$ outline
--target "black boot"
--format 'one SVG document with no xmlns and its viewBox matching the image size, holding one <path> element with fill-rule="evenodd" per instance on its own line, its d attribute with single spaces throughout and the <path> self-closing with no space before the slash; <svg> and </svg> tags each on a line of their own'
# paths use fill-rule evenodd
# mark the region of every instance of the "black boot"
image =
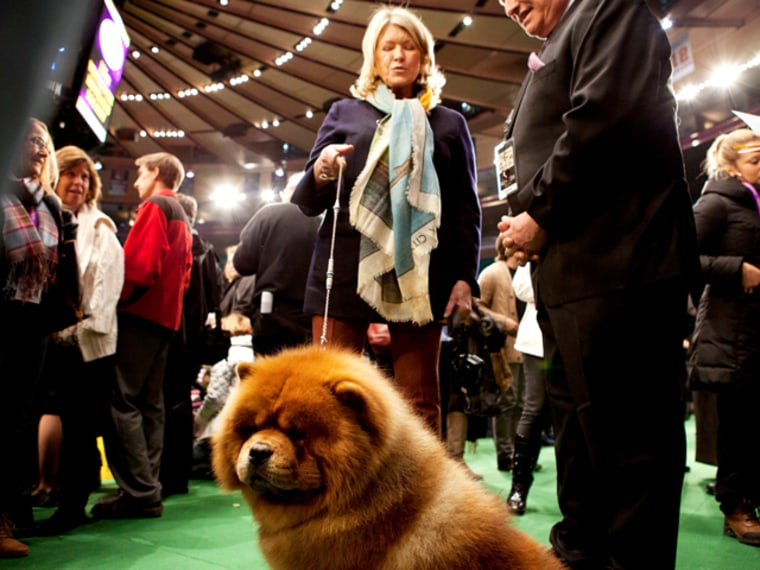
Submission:
<svg viewBox="0 0 760 570">
<path fill-rule="evenodd" d="M 506 503 L 515 514 L 520 515 L 525 513 L 528 493 L 533 481 L 533 473 L 538 457 L 540 450 L 540 440 L 531 440 L 516 433 L 515 440 L 515 450 L 512 467 L 512 486 Z"/>
</svg>

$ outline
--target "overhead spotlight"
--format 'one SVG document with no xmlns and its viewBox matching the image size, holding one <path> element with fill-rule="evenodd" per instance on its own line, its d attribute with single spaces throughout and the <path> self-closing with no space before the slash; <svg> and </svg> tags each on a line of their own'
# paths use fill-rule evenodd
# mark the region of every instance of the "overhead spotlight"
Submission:
<svg viewBox="0 0 760 570">
<path fill-rule="evenodd" d="M 721 86 L 727 88 L 734 84 L 734 83 L 742 73 L 741 67 L 736 65 L 724 65 L 716 70 L 710 78 L 709 81 L 712 85 Z"/>
<path fill-rule="evenodd" d="M 272 122 L 272 126 L 275 128 L 280 126 L 280 122 L 279 119 L 274 119 Z"/>
<path fill-rule="evenodd" d="M 313 118 L 314 114 L 312 110 L 310 109 L 306 111 L 305 116 L 308 120 L 309 119 Z"/>
<path fill-rule="evenodd" d="M 209 196 L 210 200 L 216 203 L 220 208 L 230 209 L 236 206 L 237 203 L 245 199 L 245 195 L 230 186 L 218 186 Z"/>
<path fill-rule="evenodd" d="M 473 22 L 472 18 L 469 16 L 465 16 L 462 21 L 462 23 L 465 25 L 463 26 L 469 27 Z"/>
<path fill-rule="evenodd" d="M 325 10 L 329 13 L 333 13 L 338 11 L 342 5 L 343 4 L 343 0 L 333 0 L 328 6 Z"/>
<path fill-rule="evenodd" d="M 103 169 L 103 163 L 99 160 L 97 160 L 94 164 L 95 170 L 99 171 Z"/>
<path fill-rule="evenodd" d="M 132 51 L 132 57 L 135 59 L 139 59 L 139 58 L 141 55 L 141 53 L 137 50 L 136 49 Z"/>
<path fill-rule="evenodd" d="M 222 6 L 228 6 L 229 2 L 229 0 L 219 0 L 219 4 Z"/>
<path fill-rule="evenodd" d="M 276 193 L 271 188 L 260 190 L 260 197 L 263 202 L 268 203 L 274 202 L 276 199 Z"/>
<path fill-rule="evenodd" d="M 664 17 L 660 22 L 662 29 L 667 31 L 673 27 L 673 23 L 672 19 L 668 16 Z"/>
<path fill-rule="evenodd" d="M 160 50 L 159 49 L 158 47 L 154 45 L 155 46 L 151 46 L 150 51 L 154 54 L 158 54 Z"/>
<path fill-rule="evenodd" d="M 260 68 L 253 71 L 253 76 L 257 78 L 261 76 L 263 72 Z"/>
<path fill-rule="evenodd" d="M 285 174 L 285 172 L 283 168 L 282 167 L 278 167 L 274 172 L 275 175 L 279 177 L 283 177 Z"/>
<path fill-rule="evenodd" d="M 195 177 L 195 175 L 194 171 L 190 170 L 189 169 L 186 173 L 186 178 L 187 178 L 191 179 Z"/>
</svg>

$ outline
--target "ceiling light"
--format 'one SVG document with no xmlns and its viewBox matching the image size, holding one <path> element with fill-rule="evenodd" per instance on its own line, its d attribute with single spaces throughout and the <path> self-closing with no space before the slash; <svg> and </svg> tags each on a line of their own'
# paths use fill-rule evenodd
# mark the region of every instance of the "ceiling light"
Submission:
<svg viewBox="0 0 760 570">
<path fill-rule="evenodd" d="M 153 47 L 152 45 L 150 49 L 153 54 L 158 54 L 160 50 L 159 49 L 158 47 L 154 45 Z"/>
<path fill-rule="evenodd" d="M 230 209 L 236 206 L 237 203 L 245 199 L 245 195 L 230 186 L 219 186 L 209 195 L 209 199 L 217 204 L 220 208 Z"/>
<path fill-rule="evenodd" d="M 139 58 L 141 55 L 141 53 L 137 50 L 133 50 L 132 53 L 132 57 L 135 59 L 139 59 Z"/>
<path fill-rule="evenodd" d="M 190 170 L 189 169 L 186 173 L 186 178 L 187 178 L 191 179 L 195 177 L 195 175 L 194 171 Z"/>
<path fill-rule="evenodd" d="M 321 35 L 329 24 L 329 20 L 326 18 L 322 18 L 319 22 L 313 29 L 314 36 L 315 35 Z"/>
<path fill-rule="evenodd" d="M 229 0 L 219 0 L 219 4 L 222 6 L 227 6 L 229 4 Z"/>
<path fill-rule="evenodd" d="M 470 26 L 473 22 L 472 18 L 469 16 L 465 16 L 462 21 L 462 22 L 464 25 L 465 26 Z"/>
<path fill-rule="evenodd" d="M 309 119 L 313 118 L 314 114 L 312 110 L 310 110 L 310 109 L 306 111 L 305 116 L 308 120 Z"/>
<path fill-rule="evenodd" d="M 247 162 L 243 164 L 244 169 L 248 170 L 252 170 L 256 168 L 256 163 L 251 162 Z"/>
<path fill-rule="evenodd" d="M 724 65 L 716 70 L 710 78 L 709 83 L 720 86 L 729 87 L 736 81 L 741 74 L 742 70 L 739 66 L 733 65 Z"/>
<path fill-rule="evenodd" d="M 672 28 L 673 27 L 673 23 L 672 19 L 668 16 L 667 16 L 661 20 L 660 24 L 663 30 L 668 30 Z"/>
<path fill-rule="evenodd" d="M 260 197 L 263 202 L 270 203 L 276 201 L 276 193 L 270 188 L 260 191 Z"/>
</svg>

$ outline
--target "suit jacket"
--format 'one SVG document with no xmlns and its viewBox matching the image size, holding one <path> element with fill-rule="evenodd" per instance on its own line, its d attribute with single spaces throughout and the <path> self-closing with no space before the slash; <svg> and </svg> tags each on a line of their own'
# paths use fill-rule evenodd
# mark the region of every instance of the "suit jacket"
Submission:
<svg viewBox="0 0 760 570">
<path fill-rule="evenodd" d="M 320 190 L 315 187 L 313 170 L 314 164 L 324 146 L 336 143 L 354 144 L 355 150 L 346 156 L 348 164 L 343 176 L 334 255 L 335 266 L 333 287 L 331 291 L 330 316 L 338 318 L 377 319 L 375 311 L 356 293 L 360 235 L 350 224 L 348 217 L 349 196 L 358 175 L 364 166 L 378 121 L 384 115 L 368 103 L 352 98 L 333 103 L 320 129 L 303 177 L 291 198 L 307 215 L 318 215 L 328 210 L 319 231 L 310 267 L 304 304 L 305 313 L 320 314 L 324 312 L 325 284 L 333 221 L 332 207 L 336 196 L 336 183 L 329 183 Z M 438 230 L 439 245 L 431 254 L 429 273 L 429 290 L 434 318 L 440 320 L 454 284 L 459 279 L 469 283 L 475 296 L 479 293 L 476 279 L 479 263 L 481 213 L 477 195 L 475 156 L 472 140 L 464 116 L 439 105 L 431 111 L 428 118 L 434 134 L 434 166 L 439 180 L 441 195 L 441 224 Z"/>
<path fill-rule="evenodd" d="M 538 55 L 545 65 L 537 71 L 528 74 L 506 135 L 514 139 L 518 189 L 507 197 L 513 214 L 527 211 L 547 233 L 548 243 L 537 269 L 537 297 L 550 306 L 677 277 L 693 276 L 698 270 L 694 224 L 675 122 L 676 103 L 671 86 L 670 45 L 661 26 L 642 0 L 576 0 L 567 10 Z"/>
</svg>

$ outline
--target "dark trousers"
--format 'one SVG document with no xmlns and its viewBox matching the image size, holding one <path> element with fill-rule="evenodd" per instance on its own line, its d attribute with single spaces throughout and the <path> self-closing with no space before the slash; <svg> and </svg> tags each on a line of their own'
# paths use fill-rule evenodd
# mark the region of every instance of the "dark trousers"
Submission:
<svg viewBox="0 0 760 570">
<path fill-rule="evenodd" d="M 551 542 L 556 552 L 574 568 L 671 568 L 675 566 L 681 491 L 686 460 L 682 402 L 685 373 L 682 344 L 687 291 L 678 283 L 668 282 L 548 308 L 539 305 L 539 320 L 544 336 L 545 355 L 548 362 L 546 385 L 555 430 L 559 505 L 563 518 L 551 530 Z"/>
<path fill-rule="evenodd" d="M 170 330 L 145 320 L 128 315 L 120 314 L 118 323 L 119 331 L 115 383 L 112 391 L 110 412 L 111 422 L 104 438 L 108 463 L 116 481 L 122 491 L 136 501 L 156 502 L 161 500 L 161 486 L 159 481 L 160 463 L 163 445 L 164 423 L 163 385 L 169 342 L 173 334 Z"/>
<path fill-rule="evenodd" d="M 521 415 L 517 427 L 516 433 L 530 441 L 538 441 L 544 428 L 548 426 L 548 407 L 546 398 L 544 359 L 528 354 L 523 354 L 523 368 L 525 379 L 525 396 Z"/>
<path fill-rule="evenodd" d="M 59 383 L 60 391 L 56 394 L 60 407 L 63 435 L 63 439 L 58 478 L 62 490 L 60 502 L 61 508 L 72 512 L 84 510 L 90 494 L 99 484 L 100 459 L 96 439 L 102 432 L 108 416 L 110 389 L 114 381 L 115 356 L 111 356 L 84 363 L 77 347 L 69 348 L 54 347 L 51 353 L 56 355 L 51 364 L 66 372 L 65 383 Z"/>
<path fill-rule="evenodd" d="M 716 481 L 716 498 L 724 514 L 731 514 L 740 503 L 746 500 L 754 507 L 760 506 L 760 447 L 755 436 L 757 421 L 757 406 L 760 401 L 760 383 L 756 377 L 755 382 L 742 386 L 728 385 L 716 395 L 718 417 L 717 440 L 718 467 Z"/>
<path fill-rule="evenodd" d="M 36 428 L 33 424 L 34 412 L 34 400 L 46 355 L 49 336 L 40 332 L 41 320 L 30 319 L 20 304 L 0 304 L 3 319 L 0 328 L 0 453 L 4 459 L 0 472 L 0 515 L 7 514 L 17 526 L 26 526 L 32 523 L 32 508 L 25 494 L 36 479 L 37 470 L 36 457 Z"/>
<path fill-rule="evenodd" d="M 164 496 L 176 493 L 187 493 L 192 461 L 194 434 L 191 395 L 191 389 L 197 378 L 201 363 L 200 343 L 198 338 L 183 339 L 184 335 L 176 334 L 172 338 L 169 348 L 163 390 L 165 412 L 164 441 L 161 459 L 160 478 Z"/>
</svg>

